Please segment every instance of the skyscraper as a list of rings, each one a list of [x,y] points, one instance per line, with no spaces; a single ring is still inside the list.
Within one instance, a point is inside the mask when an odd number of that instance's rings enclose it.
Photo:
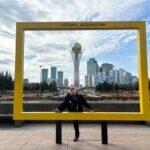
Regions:
[[[109,73],[108,82],[112,83],[113,82],[114,83],[118,83],[119,81],[119,71],[117,69],[113,69],[109,71]]]
[[[87,63],[87,75],[93,75],[94,76],[98,74],[98,65],[96,60],[94,59],[96,58],[90,58],[88,62]]]
[[[48,69],[42,69],[42,82],[46,82],[47,84],[48,80]]]
[[[137,76],[132,76],[132,82],[135,83],[139,80],[138,79]]]
[[[123,84],[128,83],[126,84],[131,83],[132,83],[132,74],[122,69],[119,69],[119,83]]]
[[[57,68],[55,67],[51,67],[51,80],[55,80],[56,82],[56,76]]]
[[[100,71],[103,72],[105,71],[106,72],[106,76],[109,76],[109,71],[113,69],[114,65],[113,67],[113,64],[105,63],[103,63],[100,68]]]
[[[83,51],[81,51],[82,47],[80,43],[77,42],[77,44],[76,42],[72,48],[72,49],[71,53],[74,64],[74,86],[79,87],[80,83],[79,72],[79,67],[80,61],[82,54]]]
[[[88,87],[93,87],[94,85],[94,80],[95,78],[98,74],[98,65],[96,60],[94,59],[96,58],[90,58],[88,62],[87,60],[87,83]]]
[[[63,87],[63,72],[62,71],[58,71],[57,86],[59,87]]]
[[[87,75],[88,81],[88,87],[94,87],[94,76],[92,75]]]
[[[89,76],[85,75],[85,87],[88,87],[88,77]]]

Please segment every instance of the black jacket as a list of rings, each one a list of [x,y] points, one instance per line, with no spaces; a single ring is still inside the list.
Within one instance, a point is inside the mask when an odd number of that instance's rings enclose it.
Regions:
[[[63,102],[58,106],[58,108],[61,112],[65,110],[66,109],[68,109],[68,111],[73,112],[83,112],[83,105],[88,108],[91,109],[93,108],[90,106],[89,105],[83,96],[83,95],[77,93],[75,96],[74,94],[74,96],[69,93],[69,94],[66,95]]]

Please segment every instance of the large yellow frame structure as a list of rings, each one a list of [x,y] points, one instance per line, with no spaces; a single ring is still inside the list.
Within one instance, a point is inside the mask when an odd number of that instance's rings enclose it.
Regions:
[[[148,80],[147,61],[146,38],[146,27],[145,22],[141,21],[137,21],[131,22],[121,21],[123,22],[18,22],[16,26],[16,47],[15,70],[15,77],[14,96],[14,100],[13,119],[16,120],[105,120],[124,121],[128,120],[129,121],[133,121],[150,120],[150,110],[149,99]],[[49,112],[23,112],[23,83],[24,61],[24,32],[33,30],[137,30],[138,42],[138,69],[140,101],[140,112],[82,112],[84,113],[76,112],[65,112],[61,113]]]

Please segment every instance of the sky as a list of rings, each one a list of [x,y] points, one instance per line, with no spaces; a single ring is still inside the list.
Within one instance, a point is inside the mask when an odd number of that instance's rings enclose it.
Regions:
[[[123,30],[111,31],[107,30],[103,31],[101,30],[98,31],[87,31],[29,31],[25,32],[25,43],[24,74],[24,78],[28,78],[32,82],[40,82],[40,70],[39,65],[50,70],[50,66],[56,66],[58,71],[60,70],[64,72],[64,78],[69,78],[69,84],[73,83],[73,64],[70,51],[75,42],[79,42],[82,46],[83,52],[80,65],[80,78],[81,84],[84,84],[84,77],[86,74],[88,58],[94,57],[98,61],[99,66],[103,63],[113,63],[116,69],[122,68],[130,72],[134,75],[137,75],[137,37],[136,31],[130,30],[131,31]],[[15,48],[15,44],[16,22],[36,22],[77,21],[146,21],[147,42],[148,68],[150,67],[150,0],[101,0],[60,0],[62,1],[54,0],[16,0],[0,0],[0,72],[7,70],[14,76]],[[149,78],[150,76],[150,68],[149,70]]]

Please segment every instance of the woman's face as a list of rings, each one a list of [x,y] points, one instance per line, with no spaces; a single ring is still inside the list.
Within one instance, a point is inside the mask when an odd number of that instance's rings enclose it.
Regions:
[[[74,91],[74,95],[77,93],[77,89],[75,87]]]
[[[75,95],[77,93],[77,89],[75,88],[73,89],[71,89],[70,92],[71,95]]]
[[[70,90],[70,94],[73,95],[74,94],[74,90]]]

